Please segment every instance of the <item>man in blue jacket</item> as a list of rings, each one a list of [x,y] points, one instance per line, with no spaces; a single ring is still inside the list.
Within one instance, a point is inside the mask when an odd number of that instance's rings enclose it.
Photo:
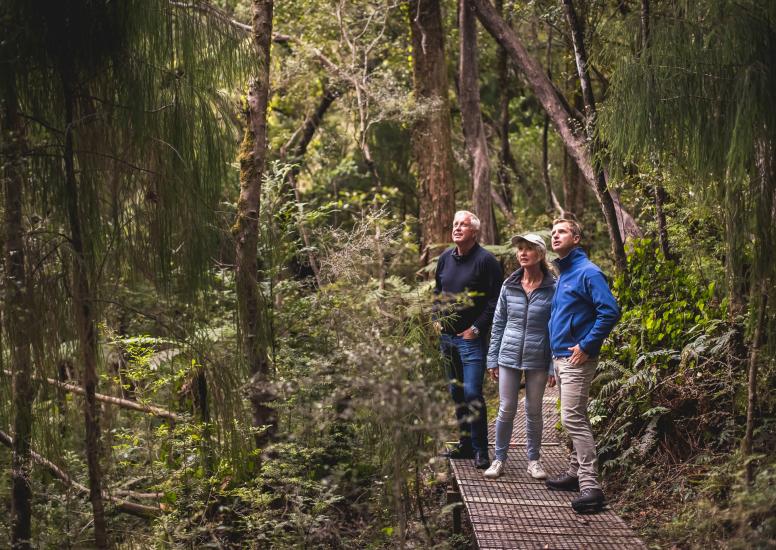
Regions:
[[[619,318],[621,312],[600,268],[590,261],[579,245],[582,236],[580,226],[575,220],[558,219],[553,222],[551,237],[553,250],[559,255],[555,262],[559,272],[549,325],[551,349],[556,378],[560,391],[562,424],[571,437],[574,447],[566,474],[557,479],[546,480],[546,486],[552,490],[580,491],[580,495],[570,503],[576,512],[598,512],[604,507],[604,496],[597,478],[597,455],[591,427],[587,413],[590,386],[595,374],[600,348]]]
[[[474,459],[476,468],[485,469],[490,466],[487,436],[487,417],[482,387],[486,365],[486,340],[489,332],[503,279],[500,263],[493,255],[477,243],[480,221],[472,212],[460,211],[455,214],[451,237],[456,246],[443,252],[437,262],[435,294],[439,296],[435,308],[440,330],[440,347],[447,368],[451,394],[456,406],[456,414],[461,433],[459,443],[447,456],[454,459]]]

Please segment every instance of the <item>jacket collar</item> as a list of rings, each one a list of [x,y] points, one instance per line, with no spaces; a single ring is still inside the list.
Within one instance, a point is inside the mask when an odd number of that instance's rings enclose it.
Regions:
[[[521,281],[524,269],[525,268],[520,267],[508,277],[504,284],[505,286],[514,287],[522,287]],[[554,276],[550,273],[545,273],[542,282],[538,288],[543,288],[551,286],[556,282]]]
[[[559,272],[563,272],[569,269],[576,263],[583,259],[587,259],[585,252],[581,248],[577,246],[570,251],[568,255],[563,258],[558,258],[553,261],[558,268]]]
[[[474,255],[474,254],[480,247],[479,243],[475,242],[474,244],[465,255],[459,255],[457,252],[457,248],[455,245],[452,249],[452,256],[455,261],[460,262],[465,261]]]

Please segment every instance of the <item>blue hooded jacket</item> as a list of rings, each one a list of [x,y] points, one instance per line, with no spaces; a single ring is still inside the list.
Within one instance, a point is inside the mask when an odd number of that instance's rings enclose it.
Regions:
[[[550,340],[552,355],[558,357],[568,357],[573,353],[568,349],[579,343],[581,349],[591,357],[598,356],[603,343],[620,317],[620,311],[616,301],[600,268],[590,261],[582,249],[576,247],[565,257],[554,261],[560,273],[557,283],[552,305],[552,311],[549,323]]]

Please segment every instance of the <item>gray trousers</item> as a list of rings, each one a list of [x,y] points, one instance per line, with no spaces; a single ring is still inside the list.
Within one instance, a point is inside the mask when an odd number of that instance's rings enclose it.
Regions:
[[[598,358],[593,358],[580,365],[572,365],[568,358],[553,357],[557,383],[559,388],[561,404],[561,421],[563,426],[570,435],[574,448],[570,458],[568,474],[579,478],[580,490],[595,488],[600,488],[597,478],[597,455],[591,427],[587,412],[590,386],[595,374]]]
[[[545,369],[521,369],[499,366],[499,413],[496,421],[495,458],[504,462],[506,459],[517,409],[521,378],[524,374],[526,381],[526,392],[525,405],[527,440],[527,454],[528,460],[539,460],[540,454],[543,425],[542,410],[542,401],[548,374]]]

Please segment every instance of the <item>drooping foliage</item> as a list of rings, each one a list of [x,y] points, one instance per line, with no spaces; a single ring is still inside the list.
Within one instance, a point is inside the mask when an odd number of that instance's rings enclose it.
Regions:
[[[616,69],[612,82],[611,98],[602,117],[603,132],[616,156],[625,161],[642,161],[656,159],[679,170],[692,187],[686,186],[683,192],[693,192],[723,206],[727,221],[728,261],[739,272],[733,278],[741,277],[746,263],[752,264],[751,279],[773,281],[775,264],[768,260],[773,254],[774,189],[776,181],[770,160],[776,149],[776,109],[772,98],[776,83],[776,6],[771,2],[735,2],[715,0],[710,2],[678,2],[653,11],[649,44],[638,56],[627,57]],[[741,294],[744,290],[734,288],[741,283],[732,280],[730,289]]]
[[[242,34],[226,23],[164,2],[117,3],[93,1],[60,2],[42,11],[27,2],[4,3],[8,54],[2,68],[14,69],[19,82],[21,108],[27,117],[27,133],[35,146],[28,154],[31,176],[29,196],[44,221],[56,222],[65,198],[58,141],[63,133],[63,82],[72,88],[76,100],[73,128],[83,220],[93,244],[96,263],[104,262],[107,256],[125,266],[125,272],[157,277],[160,282],[175,275],[181,289],[193,289],[202,278],[202,262],[213,255],[218,205],[233,159],[234,132],[224,119],[234,84],[246,75],[247,56]]]

